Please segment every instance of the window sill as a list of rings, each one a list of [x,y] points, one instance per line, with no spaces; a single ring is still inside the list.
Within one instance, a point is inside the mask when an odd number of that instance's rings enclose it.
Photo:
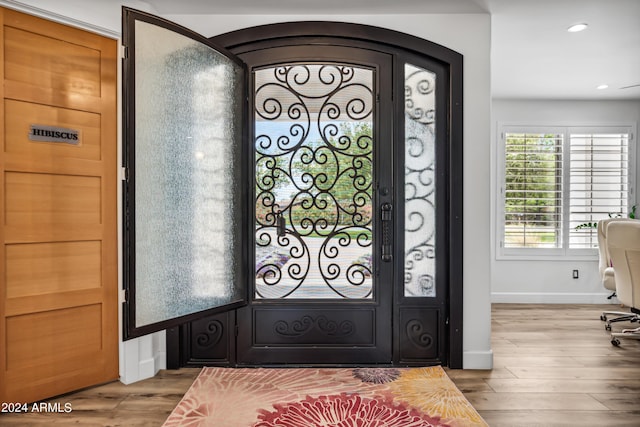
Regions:
[[[550,261],[561,262],[580,261],[585,262],[598,261],[599,257],[597,251],[592,254],[568,254],[564,253],[560,254],[496,254],[496,261],[532,261],[530,262],[543,261],[547,262]]]

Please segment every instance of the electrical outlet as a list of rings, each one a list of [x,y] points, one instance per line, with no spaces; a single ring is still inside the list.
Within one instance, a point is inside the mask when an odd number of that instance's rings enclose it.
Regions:
[[[579,271],[576,269],[575,268],[572,272],[572,275],[573,279],[578,279],[579,277]]]

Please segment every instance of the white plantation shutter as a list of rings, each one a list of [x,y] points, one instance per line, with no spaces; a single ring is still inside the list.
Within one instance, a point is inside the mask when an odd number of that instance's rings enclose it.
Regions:
[[[504,194],[504,235],[503,248],[554,248],[562,246],[562,167],[563,135],[555,133],[505,133],[505,177],[503,190]]]
[[[500,255],[590,255],[597,247],[597,230],[587,225],[612,216],[626,217],[629,213],[633,192],[633,176],[635,150],[631,126],[613,127],[538,127],[502,126],[500,134],[502,139],[501,156],[502,165],[500,178],[498,218],[500,232],[498,238]]]
[[[629,177],[629,133],[602,133],[572,132],[569,138],[570,151],[569,218],[569,248],[592,248],[597,247],[597,235],[595,229],[586,227],[575,230],[578,225],[590,222],[593,223],[611,216],[626,216],[628,211]]]

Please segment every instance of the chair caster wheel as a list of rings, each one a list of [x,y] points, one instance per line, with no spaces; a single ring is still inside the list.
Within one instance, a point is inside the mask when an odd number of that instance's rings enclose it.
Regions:
[[[620,345],[620,340],[616,338],[612,338],[611,340],[611,344],[616,347],[619,347]]]
[[[601,315],[600,318],[602,321],[606,321],[607,319],[608,318],[604,315]]]
[[[612,327],[611,329],[611,325],[606,325],[605,328],[606,331],[611,331]]]

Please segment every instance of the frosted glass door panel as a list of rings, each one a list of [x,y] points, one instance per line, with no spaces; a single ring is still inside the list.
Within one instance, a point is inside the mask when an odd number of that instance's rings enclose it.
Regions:
[[[240,213],[237,205],[240,183],[240,152],[242,133],[243,68],[207,45],[148,22],[135,21],[135,169],[135,322],[138,327],[155,323],[242,300],[247,292],[237,278],[240,219]]]

